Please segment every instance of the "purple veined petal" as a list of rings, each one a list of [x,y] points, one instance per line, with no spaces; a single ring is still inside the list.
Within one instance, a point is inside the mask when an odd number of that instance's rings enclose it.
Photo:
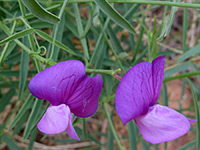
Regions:
[[[63,100],[69,98],[69,97],[77,87],[77,86],[83,79],[86,75],[85,74],[85,69],[83,63],[79,61],[73,60],[69,60],[71,61],[67,61],[61,62],[53,66],[48,68],[41,72],[35,75],[30,82],[29,87],[30,92],[36,97],[40,99],[44,99],[49,101],[52,105],[58,105],[63,103]]]
[[[50,105],[42,118],[37,125],[38,129],[42,132],[48,134],[55,134],[65,131],[68,126],[69,120],[70,110],[68,106],[64,104],[60,104],[62,105],[54,106]]]
[[[148,113],[147,113],[136,118],[135,117],[135,121],[137,125],[140,132],[145,140],[153,144],[157,144],[168,141],[173,140],[182,136],[188,132],[190,128],[190,122],[185,116],[174,110],[168,107],[159,105],[155,105],[151,107],[150,106]]]
[[[129,70],[124,76],[119,84],[119,85],[116,92],[115,101],[116,109],[124,125],[131,120],[138,116],[147,112],[151,102],[154,96],[153,93],[152,68],[152,64],[148,62],[143,62],[141,63],[136,65]]]
[[[73,116],[70,112],[69,119],[68,126],[66,130],[66,133],[72,138],[77,140],[81,140],[80,139],[77,134],[72,124],[73,118]]]
[[[79,117],[87,117],[92,115],[95,113],[98,106],[98,100],[101,92],[102,86],[103,85],[101,77],[97,74],[96,77],[85,77],[84,79],[78,86],[70,98],[66,101],[66,106],[67,104],[70,108],[71,112],[75,115]]]
[[[155,104],[156,104],[157,101],[160,95],[160,93],[161,89],[164,76],[165,60],[166,59],[162,56],[159,57],[153,60],[152,65],[153,82],[154,94],[154,98],[151,104],[151,106]]]

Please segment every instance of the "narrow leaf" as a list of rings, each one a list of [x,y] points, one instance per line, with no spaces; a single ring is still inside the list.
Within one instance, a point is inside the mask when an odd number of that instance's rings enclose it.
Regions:
[[[3,111],[5,108],[9,103],[12,98],[15,94],[15,89],[11,89],[5,94],[4,95],[0,100],[0,105],[1,103],[0,108],[0,113],[3,112]]]
[[[192,63],[188,62],[183,62],[185,63],[178,64],[169,68],[166,69],[165,72],[164,78],[168,77],[176,73],[181,71],[185,71],[187,69],[192,66]]]
[[[9,148],[9,149],[14,150],[21,150],[23,149],[18,146],[16,144],[11,138],[11,137],[6,134],[3,134],[2,139],[6,144]]]
[[[198,149],[200,149],[200,128],[199,130],[200,122],[200,110],[198,102],[197,94],[195,93],[194,86],[191,80],[187,79],[188,82],[191,90],[192,91],[193,101],[193,102],[195,106],[195,112],[197,121],[196,124],[196,149],[200,150]]]
[[[26,112],[29,107],[33,102],[34,96],[33,97],[30,93],[29,96],[26,100],[24,104],[14,119],[9,128],[9,130],[12,129],[21,118],[25,112]]]
[[[51,43],[53,42],[53,38],[44,32],[39,30],[35,30],[36,33],[41,37]],[[71,49],[60,42],[56,40],[55,43],[56,46],[64,50],[69,53],[74,54],[72,55],[76,55],[73,51],[72,49],[71,51]]]
[[[59,22],[60,20],[59,18],[45,9],[35,0],[22,0],[22,1],[24,4],[29,10],[31,12],[37,17],[43,21],[53,24],[55,24]]]
[[[27,139],[31,132],[34,126],[34,123],[37,122],[38,116],[41,110],[41,108],[43,104],[44,101],[42,100],[35,99],[37,100],[35,101],[30,115],[28,119],[26,127],[23,135],[23,139]]]
[[[18,39],[22,37],[30,34],[33,33],[33,29],[28,29],[24,30],[20,32],[14,34],[1,41],[0,40],[0,45],[4,44],[13,40]]]
[[[135,33],[135,31],[132,25],[122,16],[105,0],[94,0],[96,3],[104,13],[108,16],[117,24],[123,28],[127,29],[129,32],[134,33]]]
[[[20,99],[24,91],[25,85],[26,85],[26,81],[28,73],[29,57],[28,53],[24,51],[22,51],[21,60],[20,74],[20,78],[19,91],[18,99]],[[28,43],[28,39],[26,36],[24,43],[27,45]]]
[[[200,44],[199,44],[194,47],[185,52],[182,56],[181,54],[181,58],[180,56],[179,59],[176,61],[178,62],[183,61],[188,58],[198,53],[200,53]]]
[[[131,150],[137,150],[137,143],[136,139],[137,135],[135,131],[135,126],[133,122],[134,121],[130,121],[128,124],[129,137],[130,149]]]

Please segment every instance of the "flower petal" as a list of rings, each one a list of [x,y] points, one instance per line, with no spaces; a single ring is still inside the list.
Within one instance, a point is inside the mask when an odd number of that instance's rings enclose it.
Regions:
[[[157,101],[159,97],[161,89],[164,76],[165,60],[166,59],[162,56],[159,57],[153,60],[152,64],[153,80],[154,97],[154,98],[151,104],[151,106],[155,104],[156,104]]]
[[[70,113],[68,126],[66,130],[67,134],[72,138],[77,140],[81,140],[80,139],[77,134],[72,124],[73,119],[73,115]]]
[[[40,99],[44,99],[49,101],[52,105],[58,105],[64,103],[63,101],[69,98],[69,97],[73,92],[86,75],[85,74],[85,69],[83,63],[79,61],[73,60],[69,60],[71,61],[67,61],[61,62],[53,66],[48,68],[41,72],[35,75],[30,82],[29,87],[31,93],[36,97]]]
[[[174,110],[168,107],[159,105],[155,105],[151,107],[150,106],[148,113],[145,114],[135,118],[135,120],[139,130],[146,141],[148,141],[153,144],[157,144],[159,143],[168,141],[173,140],[185,134],[189,131],[190,127],[190,122],[185,116]]]
[[[54,106],[50,105],[47,110],[43,117],[42,118],[37,125],[38,129],[42,132],[48,134],[56,134],[64,131],[68,126],[70,110],[68,106],[64,104],[60,104],[62,105]]]
[[[124,76],[119,84],[119,85],[116,92],[115,101],[116,109],[124,125],[129,121],[133,119],[138,116],[147,112],[151,102],[154,97],[153,93],[152,68],[152,64],[148,62],[143,62],[141,63],[136,65],[129,70]]]
[[[71,112],[75,114],[76,116],[81,117],[86,117],[90,116],[95,113],[96,110],[98,106],[98,101],[100,93],[101,93],[102,85],[103,84],[100,75],[99,77],[98,73],[96,77],[85,77],[84,79],[78,86],[72,95],[67,101],[66,103],[70,108]]]

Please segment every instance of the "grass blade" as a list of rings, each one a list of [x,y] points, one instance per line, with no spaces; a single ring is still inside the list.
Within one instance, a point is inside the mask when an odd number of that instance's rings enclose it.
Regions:
[[[80,37],[82,35],[84,31],[83,30],[82,22],[81,19],[78,7],[78,4],[74,4],[74,9],[76,18],[74,19],[76,19],[77,27],[79,35]],[[82,44],[84,50],[84,54],[86,61],[86,63],[89,58],[89,52],[87,44],[86,38],[82,38],[81,40],[81,44]]]
[[[55,24],[59,22],[60,20],[59,18],[45,9],[35,0],[22,0],[22,1],[24,4],[29,10],[31,12],[37,17],[43,21],[53,24]]]
[[[130,121],[128,124],[129,137],[130,149],[131,150],[137,150],[137,143],[136,139],[137,135],[135,131],[135,126],[133,122],[134,121]]]
[[[21,60],[20,75],[19,91],[18,99],[20,99],[24,91],[24,90],[26,83],[28,73],[29,57],[28,53],[27,53],[24,51],[22,51]],[[28,40],[26,36],[24,43],[27,45],[28,44]]]
[[[129,32],[134,33],[135,33],[135,31],[132,25],[122,16],[105,0],[94,0],[96,3],[104,13],[108,16],[117,24],[123,28],[127,29]]]
[[[43,104],[44,101],[42,100],[35,99],[37,100],[35,101],[30,115],[28,119],[26,127],[24,132],[23,137],[24,140],[27,139],[31,132],[34,126],[35,122],[37,122],[38,116],[41,110],[41,108]]]
[[[200,149],[200,133],[199,129],[200,123],[200,111],[198,101],[197,94],[195,93],[194,86],[191,80],[187,79],[188,82],[192,93],[193,98],[193,102],[195,106],[195,112],[197,121],[196,124],[196,149],[200,150],[198,149]]]
[[[12,138],[7,135],[7,134],[3,134],[2,139],[11,150],[21,150],[23,149],[16,145],[16,143],[11,139]]]
[[[0,100],[0,105],[1,103],[0,108],[0,113],[2,113],[5,108],[9,103],[12,98],[15,94],[15,89],[10,89]]]
[[[198,53],[200,53],[200,44],[199,44],[194,47],[185,52],[183,55],[181,55],[177,61],[178,62],[184,61],[185,60],[194,55]]]
[[[33,102],[34,97],[30,94],[29,95],[24,104],[20,110],[17,114],[15,118],[11,124],[9,128],[9,130],[13,128],[21,118],[25,112],[26,112],[29,107]]]
[[[20,32],[14,34],[1,41],[0,40],[0,45],[4,44],[13,40],[23,37],[32,33],[33,33],[33,29],[27,29],[25,30],[24,30]]]
[[[44,32],[39,30],[35,30],[36,33],[41,37],[47,41],[51,43],[53,42],[53,38]],[[76,55],[73,51],[72,49],[71,51],[71,49],[60,42],[56,40],[55,43],[56,46],[66,51],[66,52],[70,53],[74,55]]]

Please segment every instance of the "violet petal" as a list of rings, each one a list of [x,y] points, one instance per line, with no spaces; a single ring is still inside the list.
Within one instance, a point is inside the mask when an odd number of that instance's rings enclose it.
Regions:
[[[68,124],[70,117],[69,119],[70,110],[68,106],[64,104],[60,104],[62,105],[54,106],[50,105],[45,113],[42,118],[37,125],[38,129],[42,132],[48,134],[56,134],[62,132],[67,128]]]
[[[75,114],[76,116],[81,117],[86,117],[90,116],[95,113],[96,110],[98,106],[98,102],[99,96],[101,92],[102,86],[102,80],[101,78],[97,73],[96,77],[85,77],[83,81],[81,82],[80,83],[72,95],[66,102],[66,103],[70,108],[71,112]]]
[[[41,72],[35,75],[30,82],[29,87],[31,93],[36,97],[40,99],[44,99],[49,101],[52,105],[58,105],[64,103],[63,100],[69,98],[69,97],[73,92],[76,88],[78,84],[82,81],[85,76],[85,69],[83,63],[79,61],[73,60],[69,60],[71,61],[67,61],[61,62],[53,66],[48,68]]]
[[[165,60],[166,59],[162,56],[159,57],[153,60],[152,64],[153,80],[154,97],[154,98],[151,104],[151,106],[155,104],[156,104],[157,101],[159,97],[161,89],[164,76]]]
[[[148,62],[143,62],[141,63],[136,65],[129,70],[124,76],[119,84],[119,85],[116,92],[115,101],[116,109],[124,125],[129,121],[140,115],[141,115],[147,112],[151,102],[154,97],[153,87],[152,82],[153,84],[152,77],[152,64]]]
[[[157,144],[159,143],[168,141],[173,140],[185,134],[189,131],[190,127],[190,123],[186,117],[173,109],[170,108],[165,106],[157,105],[153,105],[155,106],[150,107],[148,112],[145,114],[135,118],[136,123],[140,132],[145,140],[153,144]]]
[[[67,134],[72,138],[78,140],[80,140],[72,124],[73,118],[73,116],[70,112],[69,117],[69,119],[68,126],[66,130]]]

